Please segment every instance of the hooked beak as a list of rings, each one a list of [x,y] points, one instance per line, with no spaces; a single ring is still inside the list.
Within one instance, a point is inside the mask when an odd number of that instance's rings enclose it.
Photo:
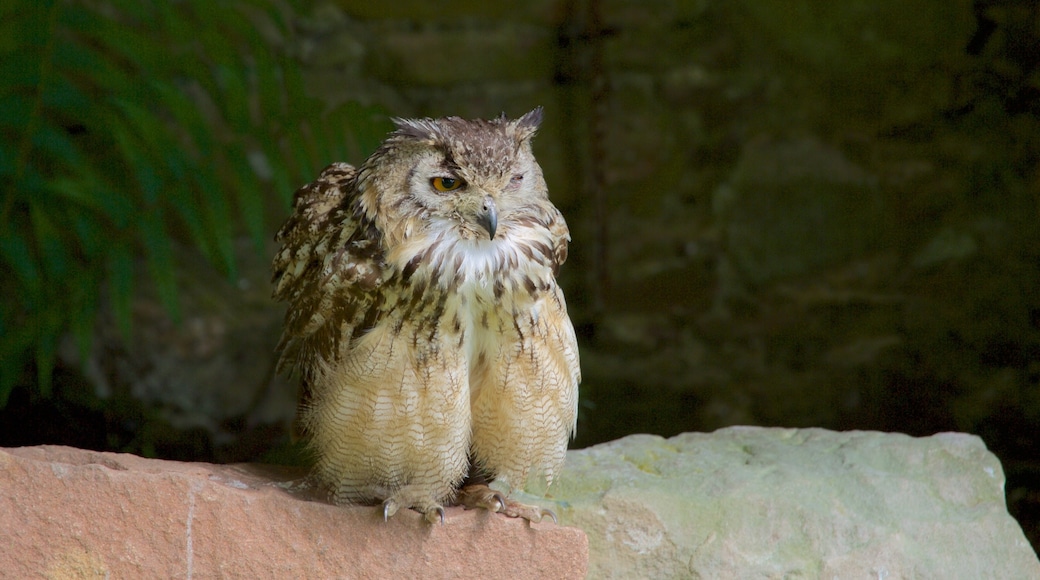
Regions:
[[[477,218],[477,222],[489,233],[489,239],[494,239],[495,234],[497,227],[497,208],[495,202],[490,196],[485,196],[482,209]]]

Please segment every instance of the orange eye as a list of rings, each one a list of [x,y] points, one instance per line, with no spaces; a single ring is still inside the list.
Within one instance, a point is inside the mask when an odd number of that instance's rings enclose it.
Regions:
[[[435,190],[439,192],[449,192],[460,188],[463,184],[462,180],[449,177],[434,177],[431,182]]]

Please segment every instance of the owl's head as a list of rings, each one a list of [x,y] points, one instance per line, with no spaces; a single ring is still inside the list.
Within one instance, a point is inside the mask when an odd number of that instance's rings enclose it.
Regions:
[[[462,239],[490,241],[507,234],[525,215],[525,209],[548,201],[544,177],[532,153],[531,140],[542,120],[542,108],[537,108],[512,121],[503,116],[492,120],[468,120],[457,117],[434,119],[393,119],[398,128],[361,167],[358,177],[361,204],[370,216],[378,216],[377,223],[385,234],[400,241],[432,231],[448,231]]]

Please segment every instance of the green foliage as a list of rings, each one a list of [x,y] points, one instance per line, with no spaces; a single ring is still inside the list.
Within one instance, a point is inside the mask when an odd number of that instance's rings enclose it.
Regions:
[[[60,337],[70,332],[85,354],[102,296],[109,298],[123,335],[130,336],[131,298],[140,284],[140,263],[171,315],[178,316],[173,243],[194,245],[227,274],[234,275],[233,238],[245,230],[260,244],[272,233],[265,216],[283,215],[292,191],[330,161],[347,159],[372,146],[385,127],[374,112],[354,105],[327,112],[303,91],[299,70],[284,49],[292,44],[291,7],[277,0],[242,2],[167,2],[163,0],[60,1],[12,0],[0,4],[0,265],[0,408],[17,383],[35,384],[47,396]]]

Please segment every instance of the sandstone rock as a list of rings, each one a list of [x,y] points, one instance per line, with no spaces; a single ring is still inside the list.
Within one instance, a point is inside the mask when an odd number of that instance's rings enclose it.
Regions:
[[[581,526],[585,531],[546,523],[533,525],[481,512],[449,508],[444,526],[426,526],[414,512],[403,512],[385,524],[375,508],[338,508],[318,501],[293,470],[265,466],[182,463],[48,446],[0,450],[0,534],[4,539],[0,569],[13,577],[310,577],[581,578],[642,578],[1040,578],[1040,565],[1018,525],[1005,511],[1002,467],[977,436],[948,433],[920,439],[886,433],[740,427],[708,434],[688,433],[668,439],[643,434],[569,453],[566,470],[550,491],[562,524]]]
[[[427,524],[408,509],[384,524],[377,508],[338,507],[317,501],[293,471],[254,465],[219,465],[151,460],[130,455],[92,452],[64,447],[43,446],[0,450],[0,576],[15,578],[223,578],[584,578],[587,565],[588,540],[580,530],[546,523],[533,525],[488,513],[449,508],[443,526]]]
[[[709,434],[687,433],[669,439],[639,434],[570,453],[564,473],[552,490],[562,522],[584,528],[590,539],[589,578],[1040,578],[1040,564],[1017,523],[1005,510],[1003,468],[978,437],[950,432],[924,438],[873,432],[833,432],[820,429],[790,429],[735,427]]]

